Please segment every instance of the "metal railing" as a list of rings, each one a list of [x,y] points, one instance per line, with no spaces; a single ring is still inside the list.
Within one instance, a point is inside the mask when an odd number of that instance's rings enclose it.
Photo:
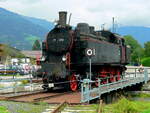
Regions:
[[[81,84],[81,103],[88,102],[91,100],[98,98],[100,98],[102,94],[111,92],[112,91],[125,88],[125,87],[135,85],[141,83],[147,83],[147,82],[149,79],[148,74],[148,70],[146,68],[142,71],[139,71],[139,68],[131,68],[127,70],[122,76],[121,80],[116,81],[112,82],[108,82],[111,77],[108,77],[104,79],[108,81],[107,82],[106,84],[101,84],[104,78],[100,78],[96,81],[95,81],[88,79],[84,79]],[[93,89],[92,84],[96,83],[97,81],[98,83],[98,87],[94,87]],[[115,78],[117,77],[116,75]]]
[[[3,79],[0,80],[0,93],[9,93],[7,92],[16,93],[22,91],[34,91],[35,87],[39,87],[39,89],[41,88],[42,90],[42,85],[37,83],[33,83],[33,79],[31,74],[29,77],[25,78],[17,78],[19,77],[15,78]]]

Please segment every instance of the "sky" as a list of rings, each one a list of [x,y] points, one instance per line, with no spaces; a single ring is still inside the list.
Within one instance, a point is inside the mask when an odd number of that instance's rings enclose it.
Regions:
[[[150,0],[0,0],[0,7],[4,8],[22,15],[33,17],[44,19],[53,22],[58,19],[58,12],[61,11],[67,11],[68,13],[72,13],[71,21],[71,25],[75,25],[74,26],[78,23],[83,22],[87,23],[96,27],[96,29],[100,29],[103,23],[104,24],[106,28],[111,26],[112,24],[112,17],[114,17],[116,22],[118,26],[142,26],[149,27],[150,25],[150,14],[149,10],[150,6]]]

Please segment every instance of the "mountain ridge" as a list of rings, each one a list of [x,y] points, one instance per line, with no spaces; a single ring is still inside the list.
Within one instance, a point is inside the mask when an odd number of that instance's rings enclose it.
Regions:
[[[121,34],[122,35],[130,35],[134,37],[143,47],[144,45],[144,43],[148,41],[150,41],[150,28],[149,27],[137,26],[125,26],[121,27],[117,29],[117,33]]]
[[[4,9],[2,8],[0,8],[0,39],[0,43],[4,43],[20,49],[27,49],[27,50],[32,48],[32,45],[33,43],[36,39],[43,40],[45,39],[45,35],[47,34],[50,29],[47,28],[41,25],[36,22],[33,21],[36,20],[30,17],[29,17],[30,19],[25,18],[25,16],[20,15]],[[42,21],[46,23],[48,23],[47,21],[41,20],[40,19],[37,21]],[[49,23],[51,24],[50,21]]]

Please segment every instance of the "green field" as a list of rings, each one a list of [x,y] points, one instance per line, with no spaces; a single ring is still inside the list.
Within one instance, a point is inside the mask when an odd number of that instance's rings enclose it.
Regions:
[[[122,99],[115,103],[108,105],[104,105],[103,108],[103,113],[150,113],[150,102],[142,101],[131,101],[125,98],[122,98]]]
[[[28,103],[15,102],[7,101],[0,101],[0,113],[40,113],[44,111],[48,106],[48,104],[46,103],[41,102],[36,104]],[[4,107],[1,107],[2,106]]]
[[[150,101],[146,102],[147,101],[132,101],[127,99],[123,97],[123,98],[118,101],[111,104],[103,104],[101,108],[101,110],[102,112],[100,113],[150,113]],[[95,112],[87,111],[89,110],[88,108],[86,112],[80,111],[82,112],[76,112],[79,113],[98,113],[99,109],[99,105],[98,104],[95,104],[91,105],[90,106],[88,105],[91,110],[94,109],[97,111]],[[82,105],[77,105],[79,106],[74,106],[73,110],[74,109],[81,109],[85,107]]]
[[[0,113],[10,113],[5,107],[1,106],[0,107]]]
[[[138,93],[136,94],[132,94],[129,96],[133,97],[146,98],[150,98],[150,94],[146,93]]]

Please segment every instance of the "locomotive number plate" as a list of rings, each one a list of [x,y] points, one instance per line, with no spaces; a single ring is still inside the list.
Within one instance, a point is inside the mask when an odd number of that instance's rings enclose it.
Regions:
[[[54,83],[49,83],[48,86],[50,87],[54,87]]]

